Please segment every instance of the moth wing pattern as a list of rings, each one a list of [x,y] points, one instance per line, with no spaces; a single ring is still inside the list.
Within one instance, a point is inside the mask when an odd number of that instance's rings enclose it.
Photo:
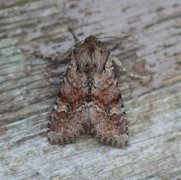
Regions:
[[[63,116],[65,116],[65,112],[57,112],[59,111],[54,110],[51,117],[50,129],[51,129],[48,133],[48,138],[51,144],[65,144],[70,143],[75,141],[75,138],[79,137],[83,130],[82,122],[80,120],[84,118],[84,112],[82,111],[78,111],[70,113],[67,115],[68,117],[64,119],[63,120]],[[62,115],[60,114],[62,113]]]
[[[59,97],[52,113],[50,123],[50,129],[48,133],[48,138],[51,144],[64,144],[72,142],[83,133],[89,133],[96,137],[99,142],[121,148],[127,146],[128,142],[128,131],[126,114],[124,110],[122,97],[118,85],[118,81],[115,73],[115,69],[109,52],[97,38],[93,36],[89,36],[84,42],[76,44],[74,51],[73,50],[71,60],[66,72],[63,83],[60,88]]]
[[[86,82],[86,77],[81,74],[77,73],[72,63],[70,63],[66,71],[66,75],[64,79],[63,83],[60,88],[59,97],[56,104],[54,106],[53,111],[51,115],[50,125],[50,129],[47,135],[50,143],[53,144],[66,144],[74,141],[76,139],[75,138],[79,137],[84,130],[83,125],[87,118],[86,108],[85,107],[83,103],[86,96],[86,88],[82,88]],[[82,81],[79,80],[81,79]]]
[[[121,147],[126,147],[128,142],[128,131],[126,113],[125,113],[122,99],[120,91],[118,85],[117,78],[115,77],[114,68],[111,57],[109,58],[105,66],[105,71],[101,74],[96,74],[95,77],[95,84],[98,86],[92,90],[94,99],[94,106],[91,107],[90,115],[92,124],[93,124],[93,130],[92,130],[94,133],[96,138],[102,143],[107,144],[111,144],[112,146]]]

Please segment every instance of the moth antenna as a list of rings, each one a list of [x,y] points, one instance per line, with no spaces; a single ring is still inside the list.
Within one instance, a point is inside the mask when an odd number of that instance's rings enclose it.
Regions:
[[[68,30],[72,35],[75,42],[76,45],[79,41],[78,37],[76,35],[71,27],[68,27]]]
[[[137,42],[136,39],[133,38],[133,36],[126,34],[121,35],[123,36],[110,36],[102,37],[98,37],[98,39],[105,40],[103,39],[114,40],[118,40],[118,39],[123,41],[124,42],[138,44],[136,45],[141,44]]]

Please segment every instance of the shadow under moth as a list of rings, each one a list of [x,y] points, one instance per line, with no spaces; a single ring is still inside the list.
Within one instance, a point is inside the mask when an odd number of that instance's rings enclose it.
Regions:
[[[118,82],[110,53],[104,45],[94,36],[90,36],[82,42],[77,43],[72,51],[71,60],[66,71],[63,81],[60,87],[58,100],[54,106],[52,114],[51,113],[50,128],[47,135],[50,143],[53,144],[65,144],[73,142],[83,133],[87,133],[93,135],[99,142],[121,148],[127,146],[128,140],[128,135],[127,120],[120,91],[118,87]]]

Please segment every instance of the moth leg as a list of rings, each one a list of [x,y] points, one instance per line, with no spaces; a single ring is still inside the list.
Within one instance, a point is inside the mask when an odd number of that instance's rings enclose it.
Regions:
[[[63,54],[58,51],[56,51],[47,46],[48,47],[41,47],[43,48],[39,47],[38,49],[32,51],[31,54],[35,56],[36,57],[43,59],[46,59],[52,61],[57,61],[61,62],[65,60],[70,59],[71,55],[70,50],[69,50],[64,54]],[[72,35],[74,39],[75,43],[78,43],[79,41],[78,37],[75,34],[72,28],[70,27],[68,27],[68,30]]]
[[[48,54],[44,52],[43,52],[39,49],[38,49],[34,51],[33,50],[32,55],[33,55],[38,58],[45,59],[47,59],[53,61],[57,58],[57,54],[56,53],[52,54]]]
[[[60,63],[67,62],[67,59],[69,62],[70,58],[70,51],[67,51],[67,52],[63,54],[59,52],[53,52],[49,53],[47,49],[47,51],[45,50],[41,50],[41,48],[39,48],[37,49],[32,51],[31,54],[35,57],[42,59],[44,59],[54,62]]]
[[[138,74],[131,73],[126,69],[118,58],[114,57],[112,57],[113,62],[119,67],[122,71],[123,72],[127,74],[128,74],[129,77],[139,79],[144,80],[146,77],[138,75]]]

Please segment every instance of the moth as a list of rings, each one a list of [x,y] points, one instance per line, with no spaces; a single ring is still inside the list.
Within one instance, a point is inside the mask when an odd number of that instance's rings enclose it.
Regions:
[[[47,135],[48,139],[51,144],[65,144],[73,142],[83,133],[87,133],[92,135],[101,143],[121,148],[127,146],[128,142],[128,131],[127,120],[122,98],[118,85],[118,80],[115,73],[113,61],[109,51],[99,39],[94,36],[89,36],[83,41],[77,43],[71,53],[71,59],[66,71],[63,81],[60,87],[59,94],[56,104],[55,103],[51,117],[49,131]]]

